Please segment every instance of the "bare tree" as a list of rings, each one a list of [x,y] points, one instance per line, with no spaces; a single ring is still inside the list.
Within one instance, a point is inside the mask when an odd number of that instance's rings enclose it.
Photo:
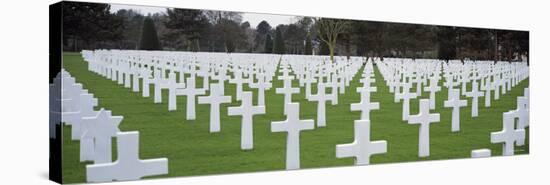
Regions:
[[[330,54],[330,59],[333,63],[334,61],[334,51],[337,43],[337,39],[339,35],[347,31],[349,23],[348,21],[344,20],[334,19],[322,18],[318,18],[315,22],[316,26],[316,30],[319,38],[320,39],[327,44]]]

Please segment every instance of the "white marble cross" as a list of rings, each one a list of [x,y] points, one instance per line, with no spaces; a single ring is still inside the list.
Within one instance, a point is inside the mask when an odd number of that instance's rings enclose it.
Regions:
[[[381,154],[387,152],[387,142],[384,140],[370,142],[370,120],[355,120],[354,125],[354,142],[349,144],[340,144],[336,146],[336,157],[338,158],[355,157],[355,165],[368,165],[370,162],[370,156],[374,154]]]
[[[129,70],[132,70],[128,67],[130,67],[128,63],[124,63],[124,87],[126,88],[130,88],[131,86],[131,73],[133,73]]]
[[[451,91],[451,95],[449,100],[444,101],[444,107],[451,107],[452,109],[452,123],[451,121],[452,128],[452,132],[456,132],[460,130],[460,107],[468,106],[467,105],[467,100],[460,100],[460,90],[458,89],[448,89]]]
[[[421,96],[422,95],[422,91],[423,87],[422,89],[423,81],[421,75],[417,74],[414,80],[417,86],[416,88],[417,92],[416,93],[417,97]]]
[[[288,104],[292,103],[292,94],[295,94],[300,92],[300,89],[298,88],[293,88],[292,85],[292,81],[293,77],[291,76],[280,76],[279,79],[282,79],[284,83],[282,88],[276,88],[276,93],[279,94],[283,94],[284,96],[284,111],[285,115],[288,114],[288,107],[287,109]]]
[[[326,125],[326,111],[325,109],[326,105],[326,101],[331,100],[335,98],[334,94],[326,94],[325,91],[325,84],[321,82],[317,85],[318,91],[317,89],[317,94],[309,96],[312,101],[316,101],[318,102],[317,109],[317,126],[320,127],[325,127]]]
[[[470,92],[466,92],[466,96],[472,98],[471,111],[471,117],[477,117],[478,115],[478,98],[484,96],[484,93],[480,91],[478,91],[478,85],[477,80],[473,80],[472,85],[472,89]]]
[[[527,97],[523,96],[525,97],[517,97],[517,105],[515,110],[511,111],[514,117],[514,123],[516,118],[518,119],[516,128],[521,129],[525,129],[529,124],[529,114],[528,101]],[[517,146],[523,146],[525,141],[524,139],[522,140],[518,140],[516,143]]]
[[[525,139],[525,130],[523,129],[515,129],[514,117],[513,112],[505,112],[507,113],[503,113],[503,130],[498,132],[492,132],[491,135],[491,143],[503,143],[503,155],[507,156],[510,155],[514,155],[514,143]]]
[[[419,157],[426,157],[430,155],[430,154],[429,137],[430,139],[429,132],[430,124],[432,123],[439,122],[440,120],[440,113],[430,114],[429,109],[429,100],[427,99],[421,99],[420,102],[419,114],[410,116],[408,122],[410,124],[420,124],[419,133],[419,154],[418,152]]]
[[[435,97],[436,92],[438,92],[441,90],[441,86],[440,88],[437,83],[438,81],[436,77],[435,76],[431,78],[430,77],[430,82],[429,86],[424,88],[425,91],[429,91],[430,92],[429,96],[430,104],[430,110],[434,110],[436,106],[435,105],[436,100]]]
[[[416,93],[409,92],[411,84],[407,83],[404,83],[400,85],[403,87],[403,92],[397,94],[397,98],[399,99],[403,99],[402,114],[402,120],[404,121],[408,120],[408,119],[410,115],[409,110],[410,112],[410,99],[418,97]]]
[[[184,95],[188,98],[185,99],[187,100],[186,105],[186,119],[189,120],[195,120],[196,116],[195,105],[195,100],[197,95],[201,95],[205,94],[205,89],[199,88],[201,89],[196,88],[195,77],[191,77],[187,79],[186,89],[177,89],[176,91],[176,95]]]
[[[331,92],[335,97],[331,102],[332,105],[337,105],[338,103],[338,93],[339,85],[337,80],[335,76],[337,75],[335,74],[331,75],[331,77],[332,80],[326,83],[330,84],[331,90]]]
[[[377,92],[377,87],[374,87],[370,86],[370,82],[365,83],[362,87],[358,87],[356,88],[356,92],[366,91],[371,92]],[[366,79],[371,79],[369,78],[363,78]],[[370,80],[366,80],[364,81],[368,81]]]
[[[241,106],[237,107],[228,107],[228,115],[233,116],[238,115],[242,115],[241,130],[241,150],[248,150],[253,149],[253,116],[260,114],[265,114],[265,106],[254,106],[252,100],[252,92],[242,92]]]
[[[300,169],[300,131],[305,130],[310,130],[314,129],[314,120],[300,120],[299,117],[300,112],[299,109],[299,103],[291,103],[287,105],[288,109],[287,119],[284,121],[271,122],[271,132],[287,132],[287,138],[286,161],[286,169]]]
[[[82,118],[85,117],[89,117],[97,115],[97,111],[94,111],[94,107],[97,106],[97,99],[92,96],[94,95],[87,93],[80,95],[80,104],[81,108],[75,119],[70,119],[72,120],[71,127],[71,136],[72,140],[77,140],[81,139],[82,133]]]
[[[469,81],[470,81],[470,77],[468,72],[465,70],[464,70],[461,75],[460,78],[461,76],[460,80],[461,84],[461,93],[464,94],[466,93],[466,86]]]
[[[361,115],[360,120],[370,120],[370,111],[372,110],[376,110],[380,109],[379,102],[370,102],[370,91],[363,89],[358,89],[361,95],[361,101],[358,103],[352,103],[350,106],[351,111],[361,111]]]
[[[151,78],[150,80],[151,73],[149,69],[145,67],[141,70],[140,75],[142,79],[142,97],[149,97],[150,95],[150,88],[149,86],[152,82]]]
[[[453,89],[455,85],[456,85],[452,76],[447,76],[446,78],[446,82],[445,80],[444,84],[447,88],[447,98],[449,98],[450,97],[452,92],[451,93],[451,89]]]
[[[86,117],[82,118],[82,127],[83,131],[81,140],[92,140],[94,147],[94,152],[93,156],[95,164],[103,163],[107,163],[111,162],[111,138],[117,135],[115,134],[120,131],[118,127],[123,118],[122,116],[112,116],[111,111],[107,111],[102,108],[102,109],[98,111],[96,116],[92,117]],[[88,146],[80,146],[86,148]]]
[[[500,89],[499,91],[501,84],[501,80],[499,76],[499,74],[496,74],[493,78],[492,88],[494,91],[494,100],[499,100],[500,98]]]
[[[528,126],[529,125],[528,120],[529,114],[528,101],[527,97],[523,96],[525,97],[517,97],[517,108],[514,110],[518,119],[518,123],[517,128],[524,128]]]
[[[242,98],[243,87],[243,83],[245,83],[245,79],[242,78],[242,71],[238,69],[234,71],[234,78],[230,79],[229,78],[229,83],[237,84],[236,85],[236,100],[241,100]]]
[[[314,78],[312,73],[311,72],[307,72],[303,81],[305,84],[305,93],[306,99],[310,100],[311,92],[311,84],[317,82],[316,78]]]
[[[487,77],[485,81],[484,87],[485,93],[484,97],[485,101],[485,107],[490,107],[491,105],[491,92],[492,86],[490,81],[490,77]]]
[[[168,159],[164,158],[141,160],[139,157],[139,133],[136,131],[132,132],[117,132],[117,145],[118,157],[117,161],[101,164],[86,165],[86,176],[87,182],[103,182],[118,181],[137,180],[143,177],[150,176],[168,174]]]
[[[157,70],[156,72],[155,70],[153,82],[154,84],[154,103],[161,103],[162,101],[162,84],[165,83],[166,79],[165,81],[162,71],[161,73],[161,70]]]
[[[74,84],[67,85],[63,84],[61,95],[61,99],[62,105],[61,107],[64,114],[70,112],[77,112],[80,110],[79,103],[80,94],[83,92],[83,88],[82,84],[78,83],[72,83]],[[65,119],[63,116],[63,121],[65,121]]]
[[[267,90],[271,88],[272,87],[271,83],[266,80],[266,75],[262,73],[258,73],[258,82],[256,83],[251,83],[248,85],[252,88],[254,88],[258,89],[258,105],[263,106],[265,105],[265,90]]]
[[[177,109],[177,98],[176,93],[177,89],[181,89],[185,87],[185,84],[176,82],[176,75],[174,72],[170,72],[172,73],[169,73],[169,77],[167,81],[167,83],[161,84],[161,88],[165,88],[168,89],[168,111],[173,111]]]
[[[134,67],[131,68],[132,74],[132,92],[139,92],[139,77],[140,69],[134,66]]]
[[[217,83],[212,83],[210,88],[210,95],[208,96],[204,96],[198,97],[198,103],[201,104],[210,104],[210,131],[211,133],[220,131],[220,104],[225,103],[230,103],[231,101],[231,96],[224,96],[224,92],[221,91],[221,84]]]

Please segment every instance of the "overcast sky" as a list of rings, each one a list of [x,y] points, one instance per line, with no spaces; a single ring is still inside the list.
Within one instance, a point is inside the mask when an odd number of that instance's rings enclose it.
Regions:
[[[244,13],[242,14],[243,22],[247,21],[250,23],[251,27],[255,28],[262,20],[266,20],[273,28],[280,24],[288,24],[296,22],[294,16],[288,16],[269,14]],[[111,9],[109,10],[113,13],[121,9],[132,9],[137,11],[144,15],[165,12],[166,8],[161,7],[143,6],[130,5],[116,4],[111,4]]]

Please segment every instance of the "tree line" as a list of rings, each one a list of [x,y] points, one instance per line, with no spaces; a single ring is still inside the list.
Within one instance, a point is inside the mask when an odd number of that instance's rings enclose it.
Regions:
[[[514,61],[529,57],[529,32],[523,31],[414,24],[303,17],[294,17],[294,23],[278,25],[274,27],[264,20],[254,27],[248,22],[243,20],[242,13],[222,11],[168,8],[166,12],[149,15],[143,15],[135,10],[121,10],[111,13],[109,4],[71,2],[64,2],[63,11],[63,45],[65,51],[79,51],[83,49],[128,49],[223,52],[264,53],[308,55],[364,56],[368,58],[380,57],[425,58],[472,60],[501,60]]]

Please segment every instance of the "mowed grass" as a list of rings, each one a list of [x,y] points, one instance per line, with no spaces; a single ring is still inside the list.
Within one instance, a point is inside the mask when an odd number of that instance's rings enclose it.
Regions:
[[[232,104],[221,104],[221,133],[209,133],[209,104],[196,104],[196,121],[185,120],[185,96],[177,96],[177,111],[167,111],[167,90],[163,90],[163,102],[159,104],[153,103],[153,87],[151,87],[151,97],[146,98],[112,81],[87,70],[87,66],[79,53],[64,53],[63,66],[99,100],[99,106],[112,111],[113,115],[123,115],[124,119],[119,127],[121,131],[139,131],[140,141],[140,159],[161,158],[168,158],[169,174],[161,176],[147,177],[152,178],[249,172],[285,169],[286,132],[274,133],[270,131],[271,122],[284,120],[283,109],[283,95],[275,94],[275,88],[283,86],[282,81],[274,79],[272,88],[266,92],[266,114],[254,116],[254,150],[244,151],[240,149],[240,138],[241,120],[240,116],[227,116],[227,107],[241,105],[235,98],[235,85],[226,82],[225,94],[232,96]],[[380,73],[375,66],[376,86],[379,90],[371,95],[371,102],[380,102],[380,110],[371,111],[371,140],[386,140],[388,144],[387,153],[371,156],[371,164],[444,159],[469,158],[471,150],[483,148],[491,148],[493,157],[502,155],[502,144],[490,144],[490,133],[502,130],[502,113],[514,109],[516,105],[516,96],[523,96],[523,89],[529,85],[528,78],[492,104],[491,108],[484,108],[484,97],[479,99],[479,117],[471,119],[471,99],[468,98],[468,107],[461,108],[461,132],[451,132],[451,108],[443,108],[443,102],[448,96],[445,88],[437,93],[436,112],[441,114],[441,121],[430,125],[430,157],[418,158],[418,125],[410,125],[401,120],[402,103],[393,103],[393,96],[384,82]],[[354,91],[360,85],[359,80],[361,75],[357,74],[344,94],[339,94],[339,104],[334,106],[327,102],[327,127],[300,132],[301,168],[315,168],[353,165],[354,158],[336,159],[335,149],[336,145],[354,142],[354,120],[360,119],[360,112],[350,112],[350,104],[360,102],[360,95]],[[63,183],[85,182],[85,163],[79,162],[79,142],[70,140],[70,126],[63,126]],[[306,101],[303,87],[301,93],[292,97],[293,102],[300,102],[300,119],[316,119],[317,102]],[[515,147],[516,154],[529,154],[529,139],[522,147]],[[418,114],[418,98],[411,101],[411,114]],[[257,91],[245,85],[244,91],[254,91],[254,103],[257,99]],[[113,139],[113,160],[116,160],[116,139]],[[428,98],[429,93],[423,93],[421,98]],[[203,85],[198,77],[197,88]],[[312,87],[312,93],[316,94],[316,86]],[[293,86],[298,86],[298,82],[294,79]],[[414,86],[410,91],[416,91]]]

